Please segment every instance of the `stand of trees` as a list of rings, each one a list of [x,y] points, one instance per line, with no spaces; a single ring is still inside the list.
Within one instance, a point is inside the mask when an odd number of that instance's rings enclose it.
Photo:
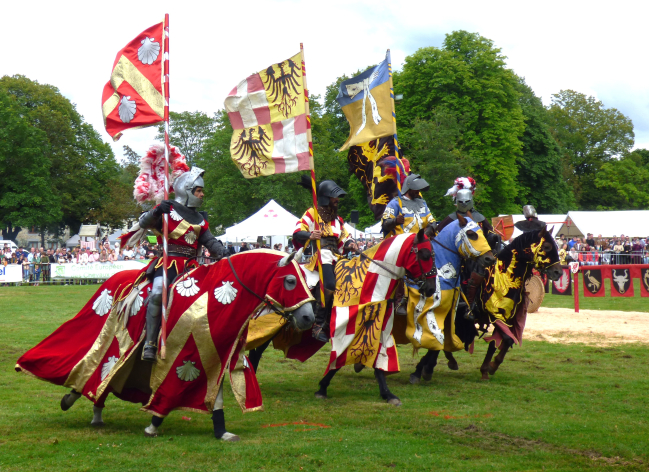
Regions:
[[[649,150],[632,150],[634,143],[633,123],[615,108],[606,108],[599,100],[569,89],[557,92],[547,108],[520,76],[506,67],[505,58],[492,41],[475,33],[457,31],[447,35],[441,48],[424,47],[407,57],[402,69],[394,74],[395,94],[404,94],[396,106],[398,129],[403,154],[411,161],[413,171],[422,175],[432,186],[425,196],[435,217],[442,218],[454,209],[451,199],[443,196],[457,176],[472,176],[478,181],[476,199],[479,210],[489,217],[504,213],[520,212],[523,204],[533,204],[540,213],[562,213],[569,210],[638,209],[649,207]],[[139,156],[126,146],[122,165],[117,163],[108,145],[54,86],[42,85],[21,76],[0,78],[0,221],[5,237],[11,238],[23,226],[56,229],[68,224],[74,232],[83,221],[96,221],[113,227],[138,216],[140,209],[132,200],[132,186],[138,171]],[[300,175],[288,174],[246,180],[232,163],[229,150],[232,131],[226,114],[220,109],[211,115],[201,112],[171,113],[171,140],[187,157],[188,163],[206,169],[206,209],[211,216],[212,226],[226,227],[241,221],[272,198],[297,216],[312,204],[311,194],[296,184]],[[349,192],[339,211],[348,220],[352,209],[360,210],[360,229],[374,223],[363,187],[348,170],[346,153],[337,152],[349,133],[349,126],[335,99],[340,83],[350,77],[343,75],[326,88],[325,96],[311,96],[312,129],[317,179],[333,179]],[[159,128],[158,140],[163,140],[163,128]]]

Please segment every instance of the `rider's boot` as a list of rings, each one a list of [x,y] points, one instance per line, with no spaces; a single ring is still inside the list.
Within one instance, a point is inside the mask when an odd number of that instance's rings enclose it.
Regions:
[[[156,317],[151,313],[155,307],[155,305],[149,304],[146,316],[146,335],[145,342],[142,354],[142,360],[153,363],[157,362],[157,352],[158,348],[157,343],[161,322],[161,313],[158,313]]]
[[[313,337],[317,340],[325,343],[329,340],[331,311],[333,303],[333,291],[327,290],[325,288],[324,292],[325,302],[324,306],[318,304],[315,315],[315,321],[313,325],[312,332]]]

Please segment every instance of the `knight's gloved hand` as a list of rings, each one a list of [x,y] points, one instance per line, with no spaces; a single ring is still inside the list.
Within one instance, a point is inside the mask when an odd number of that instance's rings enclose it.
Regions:
[[[397,224],[403,224],[405,220],[403,214],[399,214],[395,219]]]
[[[155,212],[157,216],[159,216],[163,214],[167,214],[171,212],[171,207],[174,201],[170,200],[164,200],[155,208]]]

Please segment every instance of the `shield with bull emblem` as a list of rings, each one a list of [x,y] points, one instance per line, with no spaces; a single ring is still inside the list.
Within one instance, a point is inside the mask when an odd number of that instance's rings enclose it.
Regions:
[[[611,269],[611,295],[614,297],[634,297],[634,292],[630,270],[629,268],[624,269]]]

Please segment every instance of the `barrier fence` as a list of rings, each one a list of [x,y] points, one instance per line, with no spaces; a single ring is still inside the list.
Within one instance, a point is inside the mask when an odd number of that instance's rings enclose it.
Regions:
[[[577,259],[573,262],[578,262],[582,265],[622,265],[649,264],[649,253],[645,250],[641,251],[632,251],[628,253],[618,253],[611,251],[577,251]],[[569,251],[566,255],[569,256]]]
[[[37,282],[40,283],[88,280],[105,280],[115,274],[124,270],[137,270],[142,269],[143,265],[149,260],[135,261],[118,261],[110,263],[103,263],[97,262],[86,264],[48,264],[47,266],[41,265],[41,276],[44,280]],[[0,265],[0,284],[13,283],[22,283],[26,280],[29,280],[30,271],[34,274],[34,266],[29,267],[18,264],[10,264],[6,266]],[[49,268],[49,277],[44,276],[43,270],[47,273],[46,267]]]

